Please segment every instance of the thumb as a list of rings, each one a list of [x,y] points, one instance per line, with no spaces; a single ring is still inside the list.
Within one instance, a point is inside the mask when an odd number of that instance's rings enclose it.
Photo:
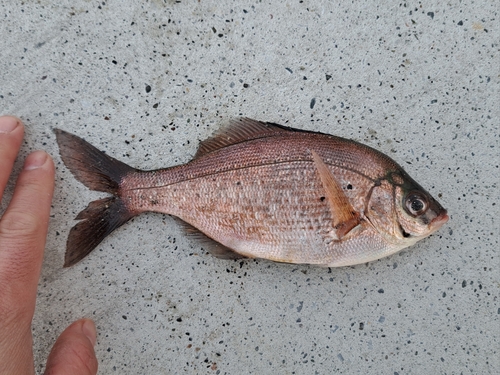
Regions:
[[[73,323],[63,331],[56,341],[49,355],[46,366],[45,375],[64,375],[68,374],[81,375],[93,375],[97,374],[98,364],[94,350],[94,346],[96,342],[96,330],[94,322],[89,319],[82,319]]]

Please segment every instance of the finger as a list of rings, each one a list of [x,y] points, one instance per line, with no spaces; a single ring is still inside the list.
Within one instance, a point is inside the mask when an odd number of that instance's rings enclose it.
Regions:
[[[79,375],[94,375],[97,373],[98,365],[94,350],[94,346],[96,342],[96,329],[92,320],[86,319],[81,319],[70,325],[59,337],[53,347],[47,361],[46,370],[44,375],[64,375],[68,374]]]
[[[36,295],[36,291],[45,244],[52,196],[54,187],[54,165],[49,155],[42,151],[38,151],[28,155],[23,169],[18,178],[12,199],[0,222],[0,300],[2,304],[0,311],[0,318],[4,319],[3,324],[20,318],[19,314],[25,315],[24,319],[29,323],[33,313]]]
[[[13,166],[13,165],[21,144],[24,131],[24,128],[21,122],[18,118],[10,116],[2,116],[0,119],[0,201],[1,201],[4,190]]]
[[[33,355],[32,346],[33,346],[31,330],[29,324],[25,329],[20,330],[16,327],[2,327],[0,323],[0,330],[2,333],[0,336],[0,374],[34,374]]]

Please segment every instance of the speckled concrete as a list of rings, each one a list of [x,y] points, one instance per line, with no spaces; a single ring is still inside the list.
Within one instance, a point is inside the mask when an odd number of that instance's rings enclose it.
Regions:
[[[95,319],[98,329],[97,351],[101,374],[491,374],[499,370],[499,158],[499,4],[489,0],[453,2],[432,1],[385,4],[381,2],[271,1],[95,1],[73,0],[16,2],[0,0],[0,113],[20,116],[28,125],[22,155],[42,147],[56,157],[57,184],[34,324],[36,369],[41,372],[52,341],[71,321],[84,316]],[[240,115],[339,135],[359,140],[390,155],[448,208],[451,220],[441,231],[402,253],[365,265],[336,269],[277,264],[265,261],[226,261],[213,258],[194,239],[186,237],[172,217],[145,213],[114,233],[89,257],[73,268],[62,269],[66,237],[76,215],[91,200],[103,195],[90,191],[76,181],[60,161],[52,129],[58,127],[75,133],[134,167],[153,169],[189,161],[199,144],[229,119]]]

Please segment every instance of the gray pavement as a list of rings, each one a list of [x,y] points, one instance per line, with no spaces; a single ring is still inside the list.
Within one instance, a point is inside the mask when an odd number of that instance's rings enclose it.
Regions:
[[[98,330],[97,354],[102,374],[496,374],[500,369],[499,240],[499,6],[497,1],[355,2],[297,1],[279,3],[268,1],[95,1],[73,0],[19,2],[0,0],[0,113],[22,117],[28,129],[16,173],[28,152],[43,148],[53,155],[57,165],[57,183],[33,329],[36,370],[42,372],[47,355],[57,335],[72,321],[83,316],[95,319]],[[184,163],[194,155],[198,144],[230,119],[240,115],[355,139],[374,147],[391,156],[448,209],[451,219],[439,232],[399,254],[364,265],[334,269],[272,263],[259,260],[235,261],[218,260],[205,252],[196,240],[185,235],[174,218],[153,213],[139,216],[107,238],[88,258],[72,268],[62,269],[66,237],[76,214],[101,193],[91,192],[75,180],[60,161],[52,128],[69,130],[134,167],[152,169]],[[13,177],[1,207],[2,211],[12,193]]]

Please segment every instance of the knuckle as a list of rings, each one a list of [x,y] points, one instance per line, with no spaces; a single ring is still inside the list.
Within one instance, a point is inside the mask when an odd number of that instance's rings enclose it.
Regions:
[[[28,240],[35,237],[41,225],[40,219],[34,214],[29,212],[11,211],[7,211],[2,218],[0,222],[0,236],[5,239],[19,238],[21,240]]]
[[[42,230],[40,221],[35,215],[27,213],[15,211],[8,211],[0,221],[0,244],[2,252],[0,268],[0,280],[7,280],[13,288],[30,280],[38,273],[37,268],[39,267],[38,260],[40,256],[39,246],[43,246],[44,242],[39,238]],[[9,289],[4,289],[5,292]]]
[[[3,303],[0,303],[0,321],[2,327],[17,327],[31,324],[32,312],[26,305],[23,300],[20,304],[19,297],[19,293],[13,288],[11,288],[11,284],[8,280],[7,282],[0,282],[0,299]]]
[[[34,279],[33,276],[37,274],[37,264],[33,257],[32,247],[21,245],[19,248],[17,243],[14,251],[6,257],[1,257],[4,262],[1,266],[1,279],[6,280],[11,287],[10,289],[6,288],[0,293],[0,295],[5,294],[11,290],[17,290],[17,292],[25,292],[27,289],[26,285],[23,290],[19,290],[24,285]],[[9,294],[16,298],[16,293],[13,292]]]

